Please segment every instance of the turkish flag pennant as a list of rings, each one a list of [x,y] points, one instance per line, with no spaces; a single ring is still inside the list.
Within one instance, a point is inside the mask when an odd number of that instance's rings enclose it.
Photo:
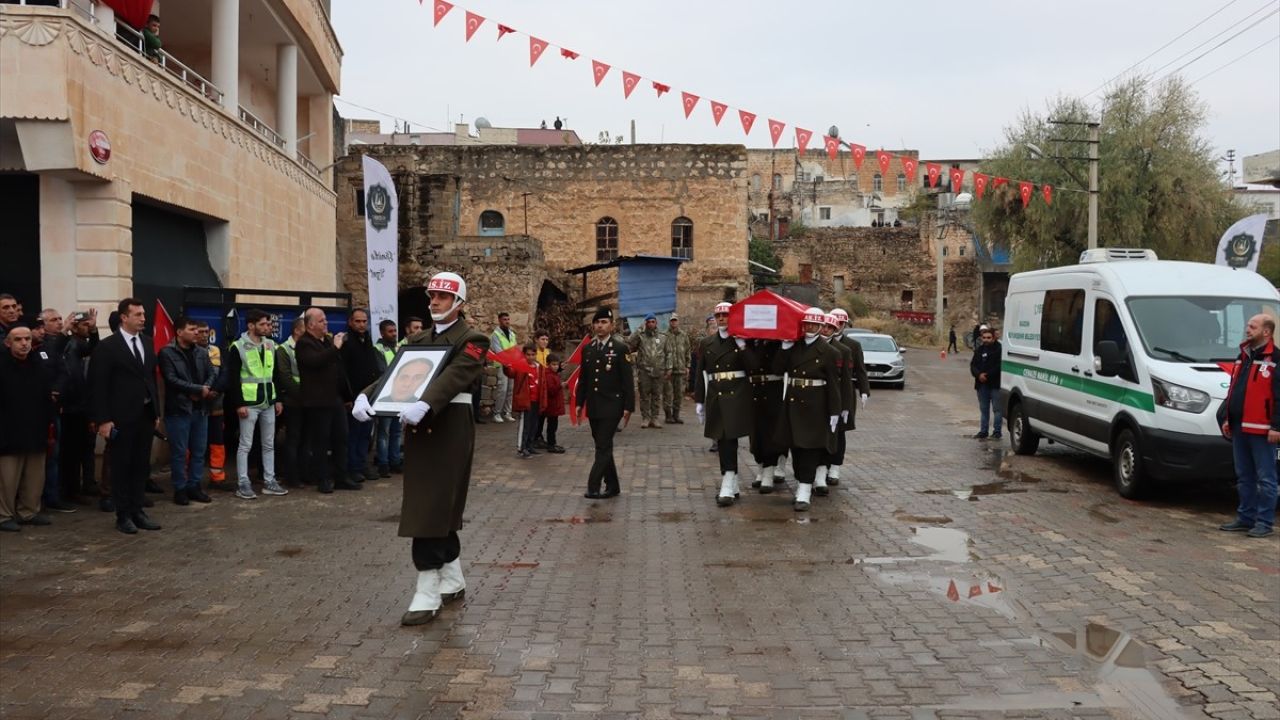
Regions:
[[[572,60],[576,60],[580,57],[579,53],[574,52],[566,48],[562,48],[560,53],[564,58]]]
[[[498,353],[493,354],[491,359],[495,361],[514,372],[521,373],[531,373],[535,370],[524,357],[522,346],[517,345]]]
[[[155,309],[153,325],[153,350],[157,353],[164,347],[174,341],[176,334],[174,323],[161,301],[157,298]]]
[[[756,118],[756,114],[743,110],[739,110],[740,120],[744,130],[744,134],[749,134]]]
[[[686,118],[690,118],[691,113],[696,106],[700,99],[700,97],[687,92],[682,91],[682,102],[685,112]]]
[[[980,584],[973,584],[970,588],[968,594],[968,598],[973,598],[981,595],[983,591]]]
[[[715,125],[718,126],[727,110],[727,105],[713,100],[710,101]]]
[[[852,144],[850,146],[853,159],[856,169],[860,170],[866,155],[866,149],[864,145]]]
[[[976,172],[973,175],[977,198],[980,200],[983,198],[989,179],[988,175]]]
[[[530,40],[529,55],[531,68],[536,63],[543,53],[548,45],[547,42],[530,35]]]
[[[808,130],[797,127],[795,130],[799,154],[803,155],[812,136],[812,132]]]
[[[1044,199],[1047,205],[1051,205],[1053,189],[1051,185],[1045,184],[1041,188],[1041,192]]]
[[[505,34],[517,32],[514,28],[502,24],[498,24],[498,35],[497,40],[501,40]]]
[[[950,580],[948,588],[946,592],[946,597],[950,600],[954,602],[958,601],[960,597],[956,583],[954,580]]]
[[[891,161],[892,156],[888,153],[880,149],[877,153],[877,161],[882,175],[887,175]]]
[[[641,77],[627,71],[623,71],[624,98],[628,98],[637,85]]]
[[[958,193],[962,192],[964,175],[964,169],[952,167],[949,171],[949,176],[952,193]]]
[[[785,123],[771,119],[768,122],[769,130],[773,145],[775,148],[786,126]]]
[[[655,90],[658,98],[660,97],[671,89],[669,85],[663,84],[653,80],[652,85]]]
[[[576,426],[580,421],[578,416],[576,399],[578,383],[580,376],[582,354],[584,349],[591,339],[591,335],[587,334],[582,340],[566,362],[575,367],[567,381],[569,397],[570,422]],[[585,417],[585,407],[582,413]]]
[[[926,169],[928,181],[931,188],[936,188],[941,175],[941,165],[930,162],[926,164]]]
[[[1019,193],[1024,207],[1028,206],[1034,191],[1034,186],[1032,183],[1025,181],[1019,181]]]
[[[474,34],[483,23],[485,18],[468,10],[466,13],[466,41],[469,42]]]
[[[598,87],[611,68],[611,66],[596,60],[592,60],[593,74],[595,85]]]
[[[831,136],[824,136],[824,144],[830,159],[834,161],[837,157],[839,152],[839,140]]]
[[[443,19],[454,6],[445,0],[434,0],[434,26],[438,26],[439,22]]]
[[[909,183],[914,183],[918,166],[918,159],[909,157],[900,157],[900,162],[904,170],[904,173]]]
[[[1008,184],[1008,179],[1003,177],[996,177],[992,182],[992,188],[998,188]]]

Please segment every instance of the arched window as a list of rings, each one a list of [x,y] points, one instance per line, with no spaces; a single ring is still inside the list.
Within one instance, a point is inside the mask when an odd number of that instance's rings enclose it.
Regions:
[[[751,175],[751,190],[754,192],[759,191],[761,187],[761,177],[758,173]]]
[[[897,184],[896,186],[897,192],[906,192],[906,177],[904,173],[899,173],[897,176]]]
[[[849,181],[852,189],[856,191],[860,189],[859,186],[859,178],[855,171],[849,178]]]
[[[772,181],[772,186],[774,190],[782,190],[782,178],[781,174],[774,173]]]
[[[686,217],[679,217],[672,222],[671,231],[671,256],[693,260],[693,222]]]
[[[604,217],[596,222],[596,254],[597,262],[608,262],[618,258],[618,222],[610,217]]]
[[[505,233],[505,222],[504,217],[500,212],[493,210],[487,210],[481,213],[479,220],[479,236],[503,236]]]
[[[876,173],[873,177],[873,192],[883,192],[883,178],[880,173]]]

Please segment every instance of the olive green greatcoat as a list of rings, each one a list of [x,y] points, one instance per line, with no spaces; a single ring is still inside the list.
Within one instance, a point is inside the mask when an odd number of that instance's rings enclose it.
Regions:
[[[702,339],[699,344],[702,361],[698,375],[695,379],[695,401],[704,404],[705,419],[704,436],[713,439],[732,439],[748,436],[754,427],[754,403],[752,387],[746,377],[718,380],[709,379],[711,375],[723,372],[748,372],[747,353],[738,346],[738,340],[732,337],[722,338],[718,333]]]
[[[785,447],[815,449],[835,450],[835,436],[830,429],[830,417],[838,415],[843,408],[840,390],[840,375],[836,364],[840,353],[828,343],[819,339],[811,343],[800,340],[793,347],[779,351],[775,358],[775,374],[786,374],[789,382],[785,387],[784,410],[777,425],[778,439]],[[790,380],[799,378],[825,381],[825,385],[814,387],[798,387],[789,384]]]
[[[854,389],[857,391],[850,404],[849,429],[856,429],[856,412],[861,395],[870,393],[869,377],[866,369],[863,350],[861,344],[851,336],[845,336],[840,339],[842,344],[850,348],[853,355],[852,373]]]
[[[853,374],[853,352],[849,347],[834,338],[830,341],[829,345],[841,355],[836,365],[840,376],[840,388],[842,404],[842,410],[849,412],[849,418],[847,422],[842,418],[837,427],[837,432],[843,432],[852,429],[855,400]]]

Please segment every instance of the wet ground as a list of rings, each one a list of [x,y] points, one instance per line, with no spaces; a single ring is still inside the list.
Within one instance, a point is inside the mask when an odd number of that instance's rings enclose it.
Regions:
[[[561,432],[568,454],[516,458],[512,425],[481,426],[463,546],[467,597],[425,628],[398,626],[414,584],[406,540],[395,537],[400,480],[378,481],[362,492],[323,496],[306,490],[247,502],[220,495],[210,506],[159,504],[153,514],[165,530],[126,538],[97,511],[54,517],[55,525],[0,537],[0,718],[657,718],[697,716],[899,718],[1280,718],[1280,539],[1251,540],[1215,530],[1235,505],[1229,485],[1175,486],[1140,504],[1115,495],[1106,462],[1053,446],[1034,458],[1014,457],[1000,444],[971,440],[976,412],[966,360],[913,351],[906,391],[876,390],[852,437],[842,483],[804,515],[791,511],[789,491],[763,496],[747,491],[733,508],[715,507],[718,474],[696,424],[622,432],[617,445],[624,495],[604,502],[581,498],[592,449],[585,429]]]

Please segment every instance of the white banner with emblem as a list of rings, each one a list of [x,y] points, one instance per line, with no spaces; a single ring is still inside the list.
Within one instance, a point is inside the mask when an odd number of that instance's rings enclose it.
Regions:
[[[386,167],[365,154],[362,158],[364,185],[367,269],[371,335],[377,337],[377,326],[384,318],[398,323],[398,203],[395,185]]]
[[[1267,220],[1267,214],[1257,214],[1239,220],[1224,233],[1219,242],[1215,260],[1216,264],[1237,268],[1245,268],[1256,272]]]

